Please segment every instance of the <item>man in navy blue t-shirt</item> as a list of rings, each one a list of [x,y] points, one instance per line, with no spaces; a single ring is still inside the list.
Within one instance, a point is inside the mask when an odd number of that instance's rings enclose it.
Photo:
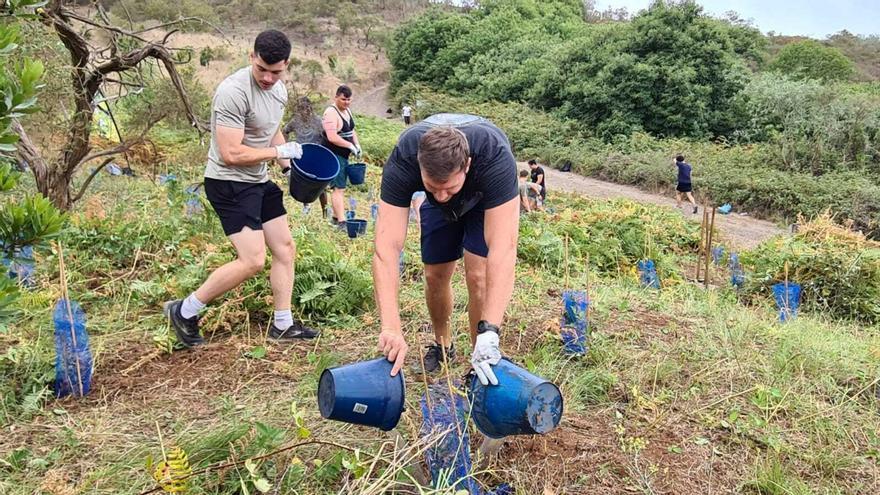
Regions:
[[[391,373],[395,376],[403,364],[408,347],[402,333],[398,302],[399,279],[398,260],[405,241],[411,197],[417,191],[425,191],[427,199],[421,207],[421,257],[425,265],[426,299],[436,342],[429,347],[424,359],[425,371],[437,371],[444,362],[454,357],[450,321],[453,307],[452,278],[458,259],[464,258],[471,340],[474,344],[471,363],[482,384],[498,384],[492,368],[501,358],[499,343],[500,326],[513,290],[519,219],[519,206],[516,162],[505,134],[488,120],[471,115],[439,114],[427,118],[404,131],[384,167],[373,263],[375,294],[381,322],[379,348],[394,365]]]
[[[678,155],[675,159],[675,164],[677,167],[678,172],[676,194],[676,199],[677,207],[681,209],[682,194],[685,194],[692,206],[694,215],[698,212],[698,208],[694,199],[692,192],[692,179],[691,174],[692,170],[692,166],[685,162],[683,155]]]

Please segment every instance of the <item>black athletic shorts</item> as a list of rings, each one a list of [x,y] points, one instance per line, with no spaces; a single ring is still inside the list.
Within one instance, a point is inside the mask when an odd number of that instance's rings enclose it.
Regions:
[[[676,190],[677,191],[683,193],[692,192],[692,184],[690,183],[678,183]]]
[[[248,183],[233,181],[211,179],[206,177],[204,181],[206,196],[219,218],[224,231],[227,236],[240,232],[246,226],[254,230],[262,230],[262,224],[287,213],[283,205],[283,192],[272,180],[264,183]]]

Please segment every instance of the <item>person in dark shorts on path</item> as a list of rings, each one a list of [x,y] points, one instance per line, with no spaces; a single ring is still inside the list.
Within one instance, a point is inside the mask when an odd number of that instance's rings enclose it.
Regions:
[[[395,376],[403,364],[408,348],[401,327],[398,293],[399,289],[398,258],[405,241],[410,200],[414,192],[424,190],[428,199],[421,208],[421,254],[425,269],[425,294],[435,339],[424,357],[425,372],[438,371],[445,361],[455,359],[450,320],[453,309],[452,277],[459,259],[463,257],[467,289],[470,333],[473,348],[471,363],[481,384],[498,384],[492,368],[501,358],[499,343],[500,328],[513,291],[519,219],[519,203],[516,162],[506,135],[492,123],[480,117],[458,114],[439,114],[427,118],[404,131],[384,166],[373,262],[375,294],[381,322],[379,348],[393,365],[391,374]]]
[[[692,166],[685,162],[685,158],[681,155],[676,156],[674,163],[677,167],[678,172],[676,194],[676,200],[677,208],[681,208],[682,195],[685,194],[692,206],[692,213],[695,214],[699,211],[692,193],[692,179],[691,174],[692,170]]]
[[[324,145],[336,155],[340,168],[338,175],[331,182],[331,205],[337,226],[341,229],[345,229],[345,212],[344,191],[348,183],[349,157],[353,154],[357,159],[362,154],[357,134],[355,130],[355,121],[350,109],[352,98],[352,91],[348,86],[342,85],[337,88],[333,104],[323,111],[323,125],[325,140]]]
[[[293,284],[295,248],[283,204],[283,191],[268,178],[267,161],[275,160],[289,169],[290,159],[302,157],[302,148],[298,142],[285,142],[280,126],[287,101],[287,91],[281,79],[287,68],[291,46],[287,37],[279,31],[269,30],[257,35],[249,66],[241,69],[226,78],[217,88],[212,102],[211,119],[211,138],[204,180],[206,196],[217,214],[223,229],[236,251],[236,259],[216,269],[200,287],[185,299],[165,302],[164,312],[182,345],[190,347],[205,343],[199,331],[199,312],[210,302],[264,270],[267,247],[272,255],[270,279],[275,309],[273,322],[269,330],[269,338],[278,341],[316,337],[318,332],[293,320],[290,308]]]
[[[543,168],[537,164],[536,160],[532,159],[528,161],[528,163],[531,170],[531,182],[540,186],[540,197],[539,206],[542,206],[546,199],[546,176]]]

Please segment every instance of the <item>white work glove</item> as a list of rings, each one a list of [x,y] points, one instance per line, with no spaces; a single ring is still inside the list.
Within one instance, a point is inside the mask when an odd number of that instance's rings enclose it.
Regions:
[[[353,143],[352,144],[350,148],[352,152],[356,157],[360,157],[360,156],[362,152],[361,148],[357,145]]]
[[[498,380],[493,371],[491,365],[497,364],[500,360],[502,356],[499,347],[499,337],[497,333],[492,331],[487,331],[477,335],[474,349],[472,354],[471,363],[476,374],[482,385],[488,385],[490,382],[493,386],[498,384]]]
[[[298,159],[302,157],[302,147],[299,143],[295,142],[289,142],[282,144],[275,147],[277,154],[277,159]]]

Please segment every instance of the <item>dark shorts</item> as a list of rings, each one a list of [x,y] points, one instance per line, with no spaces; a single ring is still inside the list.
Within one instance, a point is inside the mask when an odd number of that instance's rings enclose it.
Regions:
[[[448,222],[439,209],[428,201],[424,201],[420,209],[421,229],[421,253],[423,264],[440,264],[458,260],[463,256],[463,250],[485,258],[488,254],[488,248],[484,236],[484,210],[475,208],[467,213],[457,222]]]
[[[262,224],[287,213],[283,205],[283,192],[274,182],[270,181],[263,183],[248,183],[204,178],[206,196],[219,218],[224,231],[227,236],[240,232],[245,226],[255,230],[262,230]]]
[[[678,183],[676,190],[677,191],[683,193],[692,192],[692,184],[690,183]]]
[[[331,181],[330,186],[331,189],[344,189],[347,187],[348,175],[348,171],[349,161],[347,158],[337,155],[336,156],[337,160],[339,163],[339,172],[335,178]]]
[[[411,121],[411,117],[409,116],[405,116],[403,117],[405,125],[409,125]]]

